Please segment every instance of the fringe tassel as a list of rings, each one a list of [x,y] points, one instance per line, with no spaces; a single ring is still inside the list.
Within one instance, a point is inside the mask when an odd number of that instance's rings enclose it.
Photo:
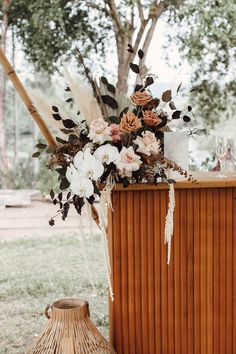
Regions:
[[[114,297],[111,278],[111,268],[109,252],[108,243],[107,232],[108,208],[112,209],[111,194],[114,184],[114,180],[109,176],[105,187],[101,193],[100,202],[100,206],[98,215],[99,217],[99,226],[102,232],[102,241],[103,245],[104,257],[106,264],[106,271],[110,297],[112,301],[114,301]]]
[[[166,216],[165,227],[165,244],[169,245],[168,246],[167,263],[169,266],[171,254],[171,243],[173,235],[174,223],[174,217],[175,201],[175,197],[174,184],[172,183],[170,184],[169,185],[169,198],[168,211]]]

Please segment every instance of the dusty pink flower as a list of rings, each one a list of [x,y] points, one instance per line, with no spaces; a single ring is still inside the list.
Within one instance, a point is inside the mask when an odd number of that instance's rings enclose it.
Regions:
[[[121,140],[121,134],[122,134],[121,132],[118,124],[112,124],[110,125],[111,131],[111,137],[113,142],[117,142]]]
[[[111,129],[107,122],[105,122],[103,118],[98,118],[100,119],[93,120],[90,125],[90,131],[88,135],[89,138],[93,140],[94,144],[95,143],[103,144],[106,141],[111,141],[112,139],[110,135],[111,133]]]
[[[138,146],[137,152],[139,152],[149,156],[152,154],[158,154],[160,151],[161,150],[160,141],[156,139],[155,135],[153,132],[147,131],[142,133],[142,137],[140,136],[137,137],[134,141]]]
[[[132,146],[128,147],[130,148],[123,147],[118,158],[115,162],[121,176],[124,177],[131,177],[133,171],[137,171],[140,167],[141,163],[142,165],[141,157],[136,154],[135,153]]]

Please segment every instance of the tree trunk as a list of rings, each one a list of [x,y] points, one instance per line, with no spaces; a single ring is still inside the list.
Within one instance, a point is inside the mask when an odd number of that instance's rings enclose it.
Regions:
[[[6,88],[6,79],[3,70],[0,70],[0,161],[5,171],[8,171],[10,167],[10,162],[7,153],[7,136],[6,132],[5,115],[5,108],[4,106],[5,102]],[[2,37],[2,41],[1,46],[4,52],[5,52],[6,48],[7,32],[8,28],[8,8],[10,4],[10,0],[4,0],[2,10],[3,8],[3,16]]]

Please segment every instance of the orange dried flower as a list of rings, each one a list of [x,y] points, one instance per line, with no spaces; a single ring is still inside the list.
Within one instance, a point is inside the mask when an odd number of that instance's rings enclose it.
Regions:
[[[142,91],[138,91],[134,93],[130,97],[133,104],[137,105],[144,106],[153,99],[150,93],[149,93],[145,91],[141,92]]]
[[[120,125],[120,131],[126,132],[130,133],[137,130],[142,127],[141,120],[132,112],[126,112],[128,113],[124,114],[121,120]]]
[[[154,111],[148,110],[147,111],[143,111],[143,119],[146,124],[150,126],[155,126],[159,125],[162,121]]]

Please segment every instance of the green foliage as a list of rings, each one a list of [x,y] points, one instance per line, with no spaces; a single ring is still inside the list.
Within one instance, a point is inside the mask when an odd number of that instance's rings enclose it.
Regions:
[[[48,72],[53,72],[59,63],[69,54],[73,51],[78,43],[83,43],[84,50],[89,50],[92,43],[98,44],[98,36],[97,29],[94,29],[89,18],[88,10],[76,5],[72,1],[60,0],[51,0],[47,1],[41,0],[36,1],[32,0],[12,0],[9,9],[9,24],[14,30],[16,36],[21,41],[28,60],[33,63],[37,69],[44,70]]]
[[[170,16],[169,21],[173,27],[173,31],[169,38],[169,44],[174,43],[178,45],[183,57],[187,59],[195,71],[192,77],[192,82],[194,86],[201,86],[201,91],[194,95],[195,100],[203,117],[210,126],[214,125],[222,116],[222,114],[230,104],[232,100],[236,95],[236,82],[232,78],[235,72],[236,66],[235,58],[236,56],[236,33],[235,29],[236,15],[236,4],[234,0],[190,0],[185,2],[173,16]]]

